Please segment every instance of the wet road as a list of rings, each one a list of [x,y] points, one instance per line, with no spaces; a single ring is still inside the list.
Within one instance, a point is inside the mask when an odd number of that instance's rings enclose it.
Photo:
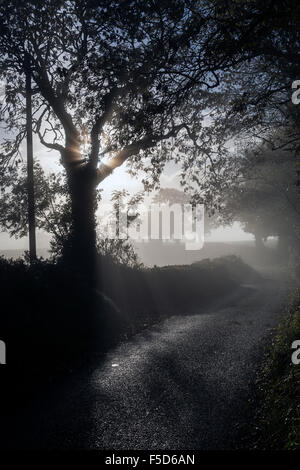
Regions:
[[[215,302],[210,308],[187,315],[174,317],[137,335],[108,354],[102,362],[92,367],[87,371],[69,378],[59,388],[50,392],[28,409],[19,415],[15,423],[11,423],[12,430],[9,438],[11,447],[36,448],[141,449],[225,449],[234,447],[239,425],[246,419],[247,403],[262,356],[262,349],[272,329],[278,324],[287,289],[282,281],[269,280],[260,285],[243,286],[233,295]]]

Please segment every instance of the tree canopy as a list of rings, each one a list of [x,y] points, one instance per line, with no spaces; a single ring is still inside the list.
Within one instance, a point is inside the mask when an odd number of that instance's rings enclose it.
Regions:
[[[33,81],[33,130],[46,148],[58,152],[68,177],[75,252],[81,253],[81,262],[93,258],[96,241],[95,226],[95,187],[116,168],[126,162],[132,176],[142,169],[144,187],[149,190],[159,185],[159,179],[166,163],[171,160],[180,165],[183,188],[199,192],[210,173],[226,176],[226,158],[228,142],[251,135],[265,137],[271,129],[281,126],[287,114],[290,119],[286,141],[299,145],[298,106],[290,107],[288,93],[299,63],[299,8],[295,0],[221,0],[173,0],[153,0],[146,2],[139,0],[45,0],[42,5],[36,0],[10,0],[0,5],[0,78],[6,82],[6,95],[1,105],[0,120],[5,133],[0,156],[1,176],[18,160],[21,143],[26,134],[24,88],[24,72],[30,73]],[[205,203],[217,206],[215,199],[206,197]]]
[[[298,187],[295,181],[295,174],[296,164],[293,152],[282,149],[273,150],[271,145],[265,143],[239,151],[229,157],[226,166],[226,182],[221,186],[217,178],[211,175],[210,187],[218,204],[218,217],[220,225],[228,225],[235,221],[239,221],[245,231],[253,234],[260,247],[264,238],[275,236],[287,241],[286,245],[291,247],[299,252],[300,227],[300,196]],[[272,136],[268,137],[272,141]]]
[[[2,54],[0,70],[7,83],[7,97],[0,116],[6,123],[9,138],[4,142],[2,158],[5,165],[16,154],[20,143],[25,134],[24,123],[24,103],[23,99],[25,58],[29,61],[35,86],[34,103],[34,130],[46,147],[60,152],[64,164],[80,162],[85,158],[91,169],[97,169],[100,158],[107,155],[110,163],[100,165],[95,182],[99,182],[113,169],[129,159],[135,168],[141,167],[152,174],[156,182],[166,159],[174,158],[187,166],[196,153],[207,159],[208,150],[207,133],[201,125],[205,110],[208,106],[208,90],[220,87],[220,73],[262,53],[252,46],[253,37],[262,38],[262,21],[270,13],[271,3],[267,2],[263,9],[258,9],[258,2],[216,2],[178,0],[174,1],[114,1],[46,0],[41,7],[40,2],[32,1],[9,1],[0,5],[0,24],[1,28],[0,47]],[[150,150],[159,143],[159,151],[154,154]],[[148,158],[147,163],[141,163],[141,153]],[[170,147],[176,148],[176,152],[170,153]]]

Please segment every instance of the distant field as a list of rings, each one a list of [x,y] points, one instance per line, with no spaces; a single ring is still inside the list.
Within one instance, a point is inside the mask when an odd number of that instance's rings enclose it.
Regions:
[[[0,256],[5,256],[3,257],[7,258],[17,259],[24,256],[24,250],[22,249],[12,249],[8,250],[0,250]],[[48,258],[49,256],[49,254],[48,249],[38,249],[37,252],[38,256],[45,257],[43,258]]]
[[[243,261],[255,267],[260,266],[268,265],[273,262],[273,251],[276,245],[275,241],[268,242],[265,255],[257,252],[254,241],[228,242],[224,243],[218,242],[207,242],[201,250],[191,251],[186,251],[181,243],[164,243],[160,241],[151,241],[147,243],[135,243],[134,246],[142,262],[147,266],[161,266],[186,264],[190,264],[207,258],[214,259],[222,256],[235,255],[242,257]],[[24,250],[20,249],[12,250],[0,250],[0,254],[6,258],[16,259],[24,255]],[[39,249],[38,255],[48,259],[49,253],[47,249]]]
[[[154,266],[152,265],[162,266],[178,264],[190,264],[207,258],[214,259],[222,256],[235,255],[239,256],[247,263],[253,266],[263,266],[267,264],[272,264],[274,256],[274,250],[277,242],[273,241],[268,242],[266,252],[262,254],[257,252],[254,241],[228,242],[224,243],[218,242],[207,242],[201,250],[193,251],[186,251],[181,243],[163,243],[159,240],[146,243],[136,243],[135,248],[143,263],[148,266]]]

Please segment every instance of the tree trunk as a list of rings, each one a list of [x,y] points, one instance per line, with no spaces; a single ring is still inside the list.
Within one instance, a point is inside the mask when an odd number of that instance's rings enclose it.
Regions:
[[[72,229],[66,250],[67,259],[69,264],[87,281],[90,287],[97,287],[98,283],[98,278],[96,240],[96,223],[95,219],[96,201],[96,188],[94,182],[93,172],[86,163],[83,165],[70,165],[68,168],[68,181],[70,192],[72,208]]]

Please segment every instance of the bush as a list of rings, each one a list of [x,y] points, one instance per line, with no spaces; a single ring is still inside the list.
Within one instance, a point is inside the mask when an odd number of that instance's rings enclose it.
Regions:
[[[255,426],[256,430],[251,437],[250,447],[257,449],[270,450],[300,450],[300,406],[299,402],[300,392],[300,365],[294,365],[291,360],[292,351],[291,346],[294,340],[300,340],[300,291],[297,291],[287,313],[278,327],[278,331],[268,355],[261,379],[260,378],[257,400],[258,398],[260,404],[255,417]]]

